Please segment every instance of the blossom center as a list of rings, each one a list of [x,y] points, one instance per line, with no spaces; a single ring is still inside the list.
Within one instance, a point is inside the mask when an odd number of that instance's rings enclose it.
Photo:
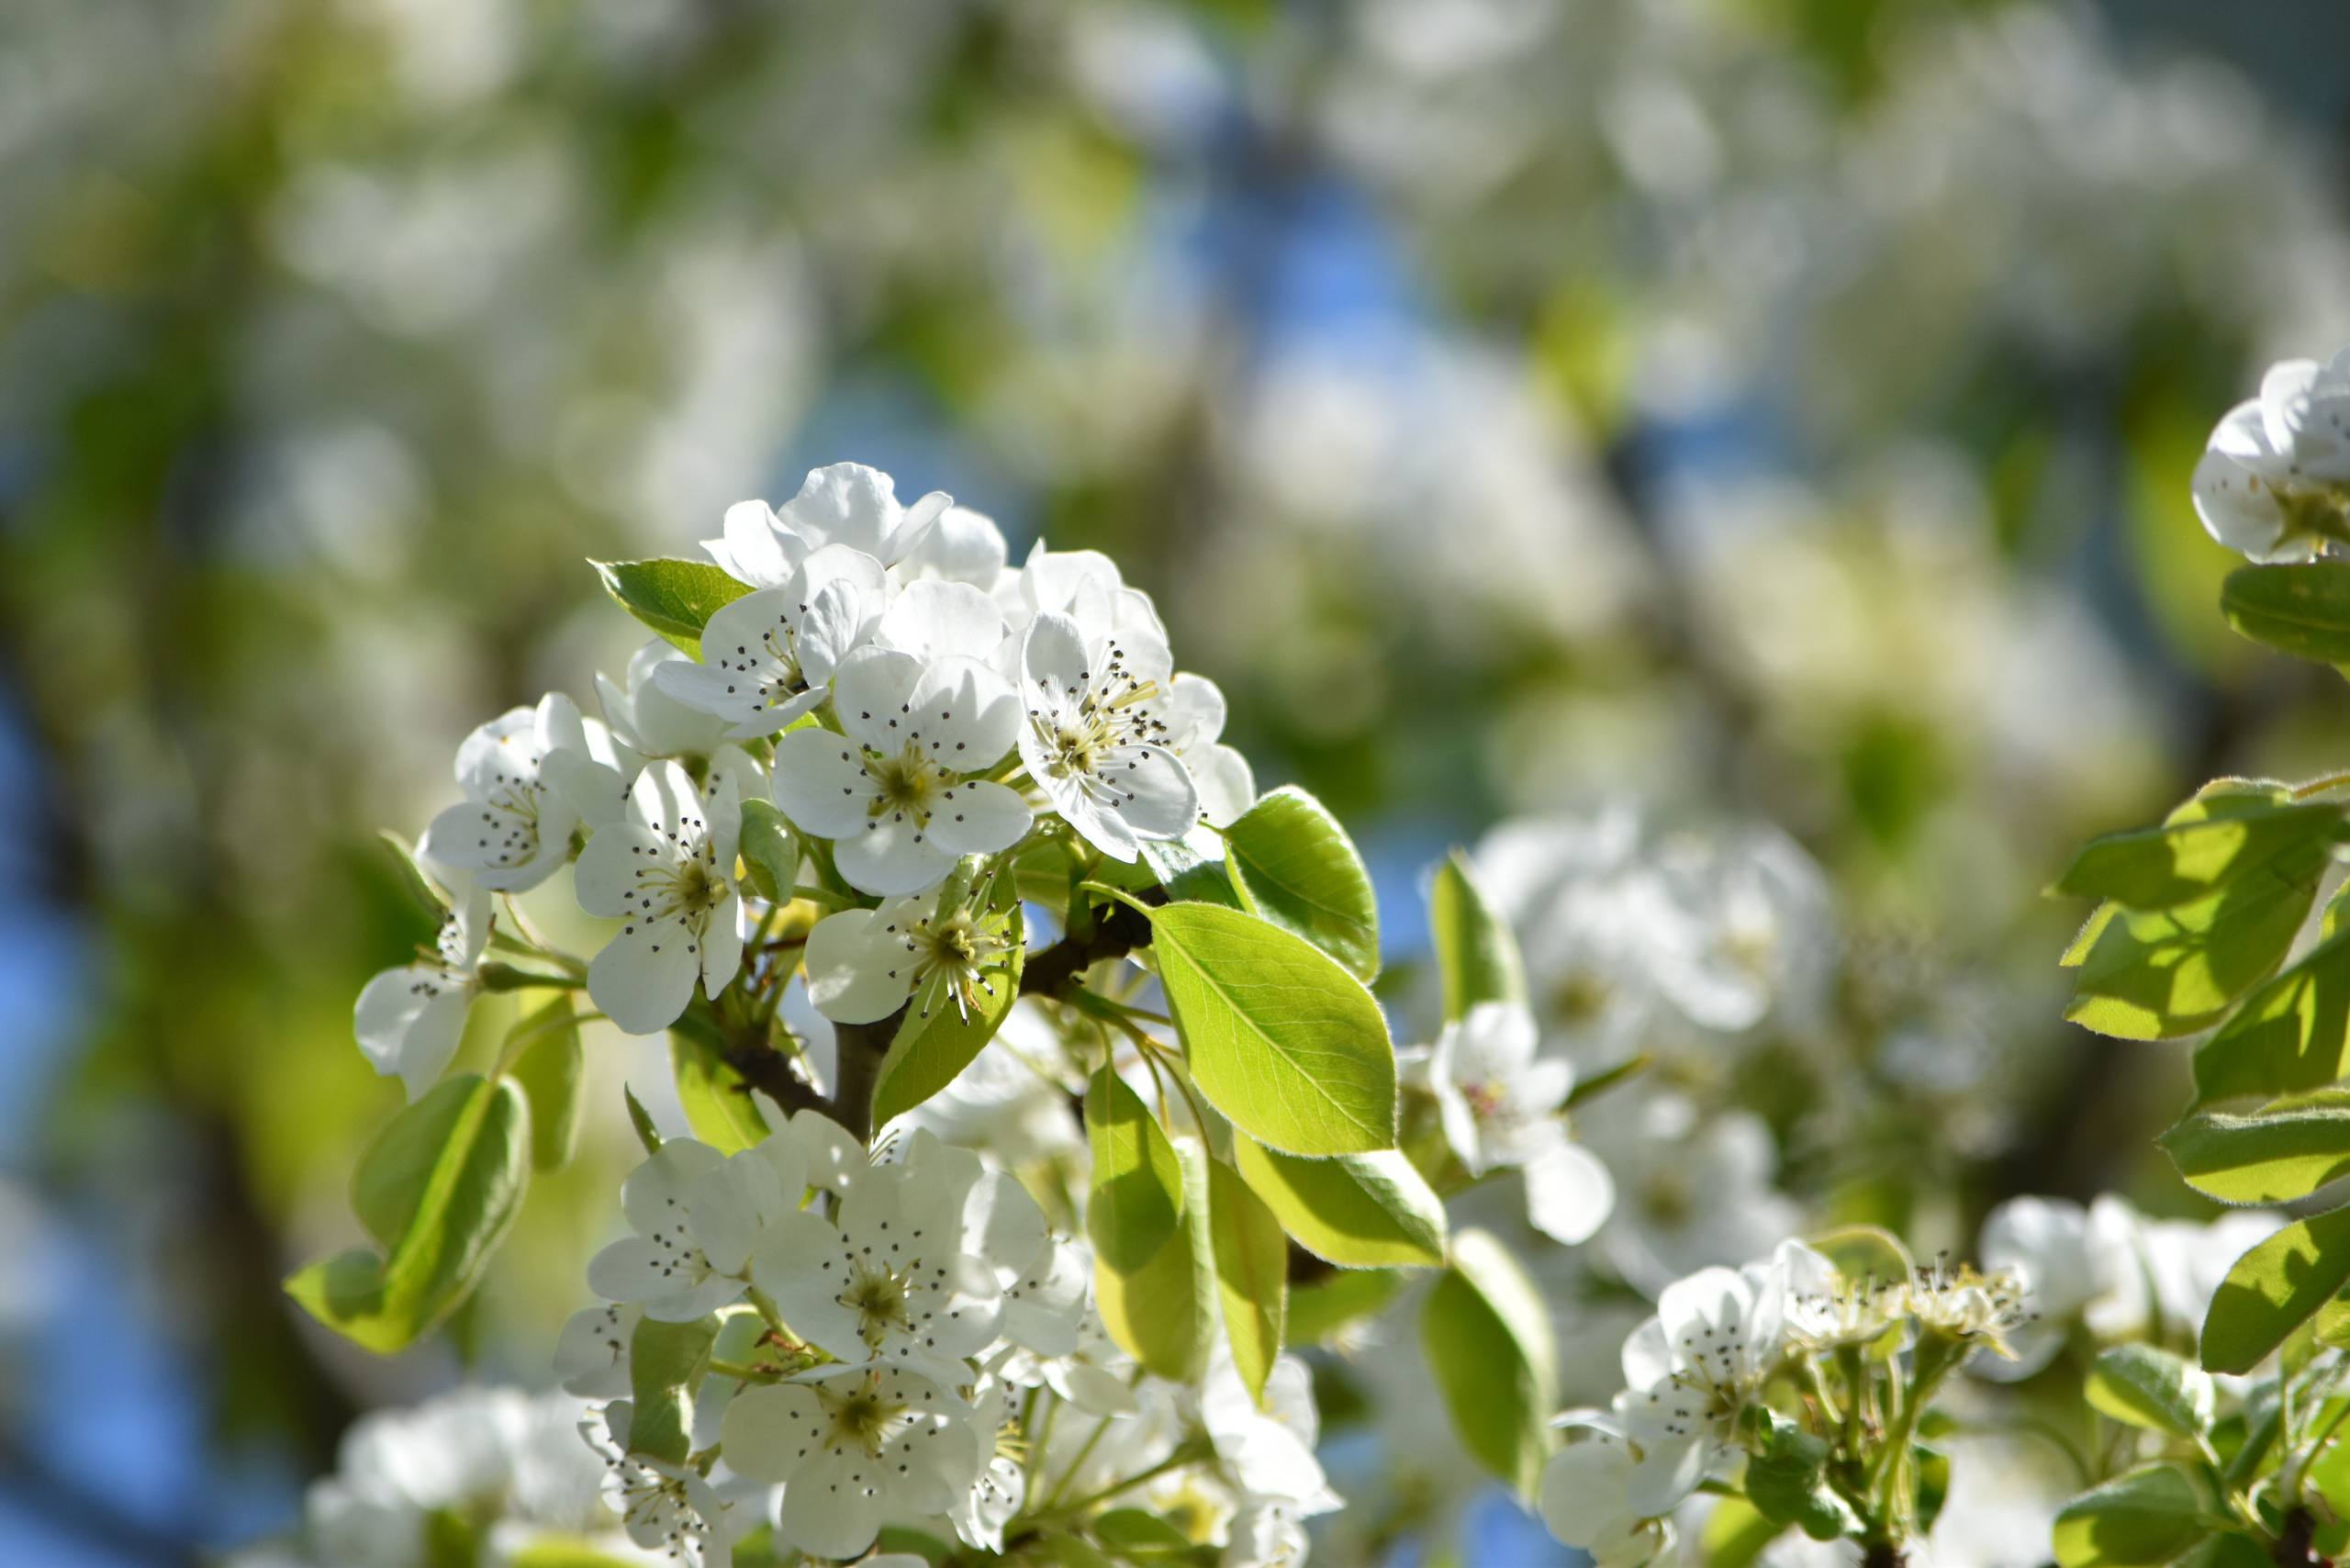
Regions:
[[[840,1303],[859,1316],[859,1335],[869,1349],[878,1349],[892,1334],[912,1331],[908,1282],[889,1269],[858,1262],[848,1289],[839,1297]]]
[[[918,824],[926,824],[935,796],[952,782],[950,776],[935,763],[922,756],[918,745],[910,742],[901,754],[894,756],[868,750],[865,767],[876,792],[868,812],[874,818],[894,813],[912,816]]]
[[[858,1450],[870,1458],[878,1458],[888,1440],[898,1431],[908,1410],[906,1404],[885,1397],[876,1378],[869,1377],[843,1392],[819,1385],[817,1393],[830,1420],[823,1444],[836,1450]]]

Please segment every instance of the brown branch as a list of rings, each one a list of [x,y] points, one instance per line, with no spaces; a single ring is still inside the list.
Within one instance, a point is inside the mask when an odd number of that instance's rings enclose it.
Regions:
[[[1102,959],[1121,957],[1151,942],[1151,925],[1147,916],[1121,902],[1107,908],[1090,930],[1081,935],[1070,935],[1030,956],[1024,964],[1020,985],[1021,994],[1053,997],[1063,994],[1078,975]],[[1145,903],[1157,904],[1167,902],[1164,889],[1151,889],[1136,895]]]

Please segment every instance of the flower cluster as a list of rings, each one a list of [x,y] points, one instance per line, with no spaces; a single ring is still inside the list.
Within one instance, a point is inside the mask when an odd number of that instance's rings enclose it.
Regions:
[[[2214,430],[2193,477],[2194,503],[2205,528],[2217,542],[2260,563],[2305,561],[2350,541],[2350,349],[2322,365],[2306,359],[2278,362],[2264,375],[2258,396],[2232,408]]]

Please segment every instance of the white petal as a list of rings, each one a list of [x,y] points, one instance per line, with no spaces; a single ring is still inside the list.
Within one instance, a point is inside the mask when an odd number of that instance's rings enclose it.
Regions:
[[[411,1102],[436,1083],[458,1048],[474,991],[471,986],[453,982],[437,967],[419,965],[384,971],[372,979],[361,992],[354,1009],[354,1030],[363,1051],[380,1075],[401,1076]]]
[[[778,1537],[802,1551],[824,1558],[845,1559],[856,1556],[871,1545],[879,1529],[880,1508],[876,1495],[879,1484],[877,1462],[859,1452],[853,1459],[829,1449],[817,1451],[800,1465],[796,1481],[786,1488],[778,1521]]]
[[[878,790],[852,743],[828,730],[811,727],[784,734],[777,740],[770,785],[774,801],[786,817],[803,832],[822,838],[840,839],[863,830]]]
[[[1020,702],[1012,687],[986,665],[970,658],[941,657],[928,663],[904,700],[911,709],[910,721],[921,744],[942,764],[959,773],[983,772],[1011,750],[1020,722]]]
[[[954,856],[992,853],[1011,847],[1027,833],[1033,822],[1032,811],[1017,792],[1005,786],[984,780],[967,780],[950,789],[931,818],[930,832],[935,842]]]
[[[1231,746],[1218,744],[1188,754],[1183,759],[1198,791],[1203,817],[1214,826],[1228,827],[1254,805],[1257,796],[1252,769],[1243,755]]]
[[[1535,1227],[1564,1245],[1576,1245],[1589,1238],[1606,1220],[1614,1204],[1614,1183],[1606,1167],[1585,1148],[1562,1139],[1548,1152],[1525,1165],[1529,1219]]]
[[[842,543],[879,558],[902,517],[890,476],[861,464],[843,463],[811,470],[798,494],[777,511],[780,522],[813,545]]]
[[[908,583],[928,577],[957,580],[990,590],[1004,572],[1009,554],[1002,534],[991,519],[967,507],[946,508],[928,534],[901,558],[896,569]]]
[[[882,619],[876,635],[882,644],[929,659],[957,656],[984,661],[991,658],[1007,634],[1003,613],[989,594],[968,582],[921,580],[907,585]]]
[[[777,587],[787,583],[807,548],[800,538],[777,525],[774,513],[763,500],[747,500],[731,506],[723,517],[725,559],[713,548],[710,554],[732,575],[756,587]]]
[[[730,890],[722,900],[709,911],[701,934],[701,970],[704,993],[715,999],[738,975],[746,938],[744,927],[747,911],[739,894]]]
[[[841,1301],[850,1267],[850,1253],[840,1230],[805,1211],[782,1215],[763,1228],[751,1251],[752,1279],[773,1301],[794,1333],[845,1361],[863,1362],[869,1355],[860,1337],[861,1316]]]
[[[901,812],[867,819],[861,829],[835,839],[835,867],[844,879],[861,891],[885,897],[910,895],[940,884],[956,863],[958,856],[936,841],[928,830]]]
[[[805,950],[807,987],[811,1000],[820,1013],[837,1023],[871,1024],[899,1009],[912,993],[914,977],[903,946],[886,932],[887,922],[876,911],[845,910],[825,917],[811,933]]]
[[[1199,796],[1187,769],[1173,753],[1158,745],[1128,745],[1112,748],[1103,760],[1102,778],[1124,797],[1116,811],[1136,835],[1147,839],[1179,838],[1200,819]]]
[[[908,737],[909,699],[924,668],[921,658],[891,649],[867,646],[846,656],[834,680],[834,709],[848,737],[891,756],[900,751]]]
[[[796,646],[803,677],[812,689],[829,686],[842,660],[860,643],[868,616],[863,592],[852,580],[837,579],[815,590],[799,624]],[[809,706],[821,700],[822,690],[812,690]]]
[[[589,913],[609,918],[629,915],[636,907],[637,870],[650,864],[670,864],[675,855],[670,844],[655,833],[631,821],[599,829],[590,839],[575,869],[575,893],[583,910]]]
[[[694,935],[674,919],[637,920],[610,940],[589,964],[588,992],[597,1008],[625,1033],[643,1036],[660,1032],[677,1020],[691,1001],[701,965]]]
[[[827,1423],[819,1400],[811,1389],[786,1383],[746,1387],[730,1402],[723,1422],[721,1439],[729,1469],[750,1479],[768,1483],[789,1482],[801,1462],[800,1455],[814,1449]]]

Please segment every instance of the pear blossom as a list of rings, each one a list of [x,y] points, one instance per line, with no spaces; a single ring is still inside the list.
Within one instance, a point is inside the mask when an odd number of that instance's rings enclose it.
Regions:
[[[1639,1517],[1662,1516],[1731,1457],[1738,1417],[1757,1393],[1785,1344],[1785,1277],[1775,1264],[1735,1270],[1712,1266],[1671,1284],[1660,1294],[1657,1316],[1646,1321],[1626,1342],[1622,1356],[1628,1388],[1620,1396],[1625,1434],[1639,1452],[1626,1495]]]
[[[1218,1336],[1198,1394],[1201,1422],[1227,1476],[1244,1496],[1288,1503],[1302,1516],[1336,1511],[1343,1503],[1330,1487],[1315,1450],[1319,1431],[1319,1414],[1313,1398],[1311,1378],[1306,1363],[1292,1354],[1280,1355],[1268,1376],[1261,1407],[1241,1381],[1227,1338]]]
[[[580,1428],[591,1449],[607,1465],[605,1495],[621,1516],[630,1540],[684,1568],[732,1568],[733,1541],[742,1529],[732,1506],[699,1471],[628,1450],[632,1404],[624,1399],[606,1406],[603,1420],[585,1423]]]
[[[605,1014],[627,1033],[641,1035],[665,1030],[690,1003],[698,978],[713,998],[732,981],[739,966],[744,944],[741,900],[733,883],[740,818],[734,777],[713,766],[707,784],[699,787],[677,762],[666,761],[646,767],[632,787],[628,818],[596,832],[575,871],[577,898],[588,913],[623,919],[622,928],[592,959],[588,975],[589,996]]]
[[[1671,1539],[1669,1523],[1636,1513],[1629,1500],[1637,1460],[1619,1422],[1600,1412],[1579,1412],[1563,1422],[1575,1433],[1545,1462],[1537,1502],[1544,1524],[1561,1542],[1588,1552],[1599,1568],[1639,1568],[1663,1555]]]
[[[668,642],[657,638],[642,644],[631,659],[621,683],[599,674],[595,678],[600,703],[609,730],[627,759],[709,757],[719,749],[730,726],[726,719],[685,702],[668,689],[660,672],[667,666],[691,664],[688,654]]]
[[[884,1521],[893,1518],[946,1513],[958,1506],[978,1480],[985,1440],[971,1412],[948,1386],[905,1366],[850,1365],[822,1368],[789,1382],[745,1388],[729,1404],[721,1439],[729,1467],[748,1477],[784,1484],[777,1529],[780,1540],[803,1551],[828,1558],[854,1558],[871,1545]]]
[[[887,588],[882,566],[871,557],[842,546],[829,545],[812,552],[780,587],[760,588],[713,610],[699,637],[703,661],[664,660],[651,670],[659,689],[686,706],[726,721],[725,737],[739,740],[768,735],[786,728],[822,702],[843,659],[867,638],[878,620]]]
[[[1656,974],[1658,946],[1673,936],[1673,908],[1654,887],[1654,871],[1641,857],[1642,827],[1637,812],[1618,803],[1585,815],[1532,818],[1503,823],[1484,836],[1472,857],[1479,883],[1497,913],[1511,926],[1520,946],[1530,1003],[1542,1027],[1545,1045],[1587,1069],[1619,1063],[1648,1039],[1651,1022],[1663,1002]]]
[[[629,1372],[630,1348],[636,1326],[645,1316],[642,1304],[611,1302],[581,1309],[567,1319],[557,1338],[553,1363],[561,1388],[582,1398],[610,1399],[627,1395],[632,1386]]]
[[[997,982],[987,971],[1000,964],[1017,940],[1003,921],[984,916],[973,900],[943,913],[939,909],[939,888],[912,897],[886,900],[876,908],[842,910],[821,920],[808,938],[805,959],[808,996],[818,1013],[835,1023],[858,1024],[878,1021],[913,1001],[923,1014],[950,1002],[964,1016],[979,1007]]]
[[[1606,1220],[1614,1201],[1614,1185],[1606,1166],[1589,1151],[1570,1141],[1559,1113],[1575,1075],[1564,1059],[1537,1058],[1538,1028],[1530,1013],[1519,1004],[1482,1002],[1442,1031],[1425,1060],[1425,1081],[1435,1098],[1447,1141],[1472,1177],[1504,1167],[1520,1168],[1526,1179],[1529,1217],[1545,1234],[1571,1246],[1589,1238]]]
[[[1125,862],[1136,859],[1142,841],[1181,838],[1200,820],[1200,794],[1190,774],[1169,744],[1169,725],[1160,714],[1173,674],[1164,638],[1141,628],[1087,636],[1069,615],[1041,612],[1028,626],[1021,655],[1021,702],[1027,712],[1017,734],[1021,756],[1033,779],[1072,827],[1102,852]]]
[[[2344,532],[2350,496],[2350,349],[2324,368],[2307,359],[2279,363],[2266,373],[2258,397],[2235,406],[2218,423],[2192,477],[2195,507],[2208,532],[2219,543],[2259,563],[2306,561]]]
[[[896,650],[863,649],[845,660],[834,680],[834,705],[844,734],[811,728],[786,734],[777,742],[771,785],[778,807],[801,831],[834,841],[837,870],[854,888],[887,898],[912,894],[938,884],[962,856],[997,852],[1016,844],[1032,824],[1030,810],[1014,790],[981,777],[1010,751],[1019,719],[1015,698],[999,676],[975,660],[954,656],[928,662]]]
[[[1783,1311],[1789,1339],[1814,1350],[1872,1343],[1883,1338],[1901,1318],[1906,1307],[1905,1279],[1851,1279],[1818,1250],[1799,1241],[1787,1240],[1774,1253],[1774,1264],[1784,1282]]]
[[[361,1048],[381,1076],[399,1075],[412,1102],[437,1082],[458,1049],[471,1003],[481,989],[476,969],[492,924],[489,891],[471,877],[452,875],[451,901],[435,937],[434,957],[380,972],[362,990],[354,1009],[354,1028]]]
[[[1051,1234],[1041,1208],[1020,1182],[1005,1171],[989,1167],[974,1150],[951,1145],[933,1134],[917,1130],[905,1147],[907,1173],[951,1214],[959,1204],[961,1231],[968,1250],[993,1271],[1002,1304],[997,1330],[1005,1342],[1041,1356],[1064,1355],[1075,1350],[1088,1302],[1092,1263],[1087,1250]]]
[[[1835,942],[1829,889],[1817,863],[1793,840],[1771,828],[1750,828],[1718,842],[1683,835],[1661,847],[1653,886],[1673,914],[1654,922],[1653,969],[1659,988],[1684,1015],[1704,1028],[1731,1034],[1751,1030],[1775,1014],[1787,1024],[1806,1025],[1821,1012],[1833,974]]]
[[[798,494],[778,510],[755,500],[736,503],[725,513],[722,538],[704,542],[705,552],[728,574],[756,588],[782,587],[811,554],[827,544],[843,544],[892,566],[914,554],[952,503],[944,492],[930,492],[908,506],[898,502],[891,476],[861,464],[843,463],[811,470]]]
[[[665,1322],[689,1322],[743,1297],[753,1243],[767,1226],[795,1216],[807,1182],[807,1161],[789,1127],[731,1157],[688,1137],[669,1139],[622,1182],[622,1205],[633,1233],[607,1246],[589,1262],[588,1284],[610,1302],[641,1304],[644,1316]]]
[[[1254,774],[1244,755],[1220,741],[1228,711],[1221,689],[1207,678],[1181,671],[1172,678],[1162,716],[1166,725],[1165,743],[1182,762],[1197,788],[1203,821],[1214,827],[1228,827],[1256,802]]]
[[[1002,1289],[989,1259],[972,1254],[965,1230],[965,1193],[930,1170],[909,1166],[877,1166],[843,1194],[834,1221],[808,1209],[781,1215],[759,1229],[750,1253],[751,1276],[798,1335],[845,1363],[890,1362],[914,1367],[949,1388],[968,1381],[964,1361],[986,1350],[995,1339],[1002,1315]]]
[[[1904,1293],[1908,1308],[1922,1328],[1953,1339],[1986,1346],[2002,1358],[2012,1359],[2014,1354],[2008,1342],[2009,1335],[2031,1322],[2034,1311],[2028,1293],[2017,1276],[1998,1270],[1986,1274],[1968,1263],[1953,1267],[1940,1258],[1934,1263],[1917,1267]]]
[[[525,890],[547,879],[569,857],[571,835],[581,816],[569,799],[544,776],[548,756],[561,751],[587,752],[588,737],[577,708],[561,693],[548,693],[535,708],[516,708],[476,729],[459,747],[454,774],[466,800],[440,812],[430,824],[420,847],[420,857],[471,875],[483,888],[508,892]]]
[[[878,644],[926,659],[963,656],[993,665],[1004,646],[1008,627],[1002,609],[990,594],[968,582],[924,577],[905,586],[881,617],[875,634]]]
[[[1777,1151],[1769,1126],[1751,1112],[1731,1109],[1707,1116],[1685,1095],[1632,1088],[1611,1096],[1607,1114],[1588,1119],[1579,1130],[1613,1176],[1616,1200],[1597,1238],[1610,1263],[1643,1292],[1660,1292],[1670,1281],[1710,1264],[1731,1264],[1766,1253],[1799,1224],[1797,1205],[1774,1185]]]
[[[1146,634],[1164,644],[1166,630],[1147,593],[1126,585],[1114,560],[1097,551],[1052,551],[1038,541],[1019,570],[999,580],[994,593],[1013,630],[1023,632],[1042,613],[1071,617],[1087,640],[1124,633]]]
[[[893,575],[909,588],[920,581],[936,580],[966,583],[990,593],[1006,575],[1007,545],[1000,529],[991,517],[964,506],[951,505],[939,513],[934,527],[892,566]]]

